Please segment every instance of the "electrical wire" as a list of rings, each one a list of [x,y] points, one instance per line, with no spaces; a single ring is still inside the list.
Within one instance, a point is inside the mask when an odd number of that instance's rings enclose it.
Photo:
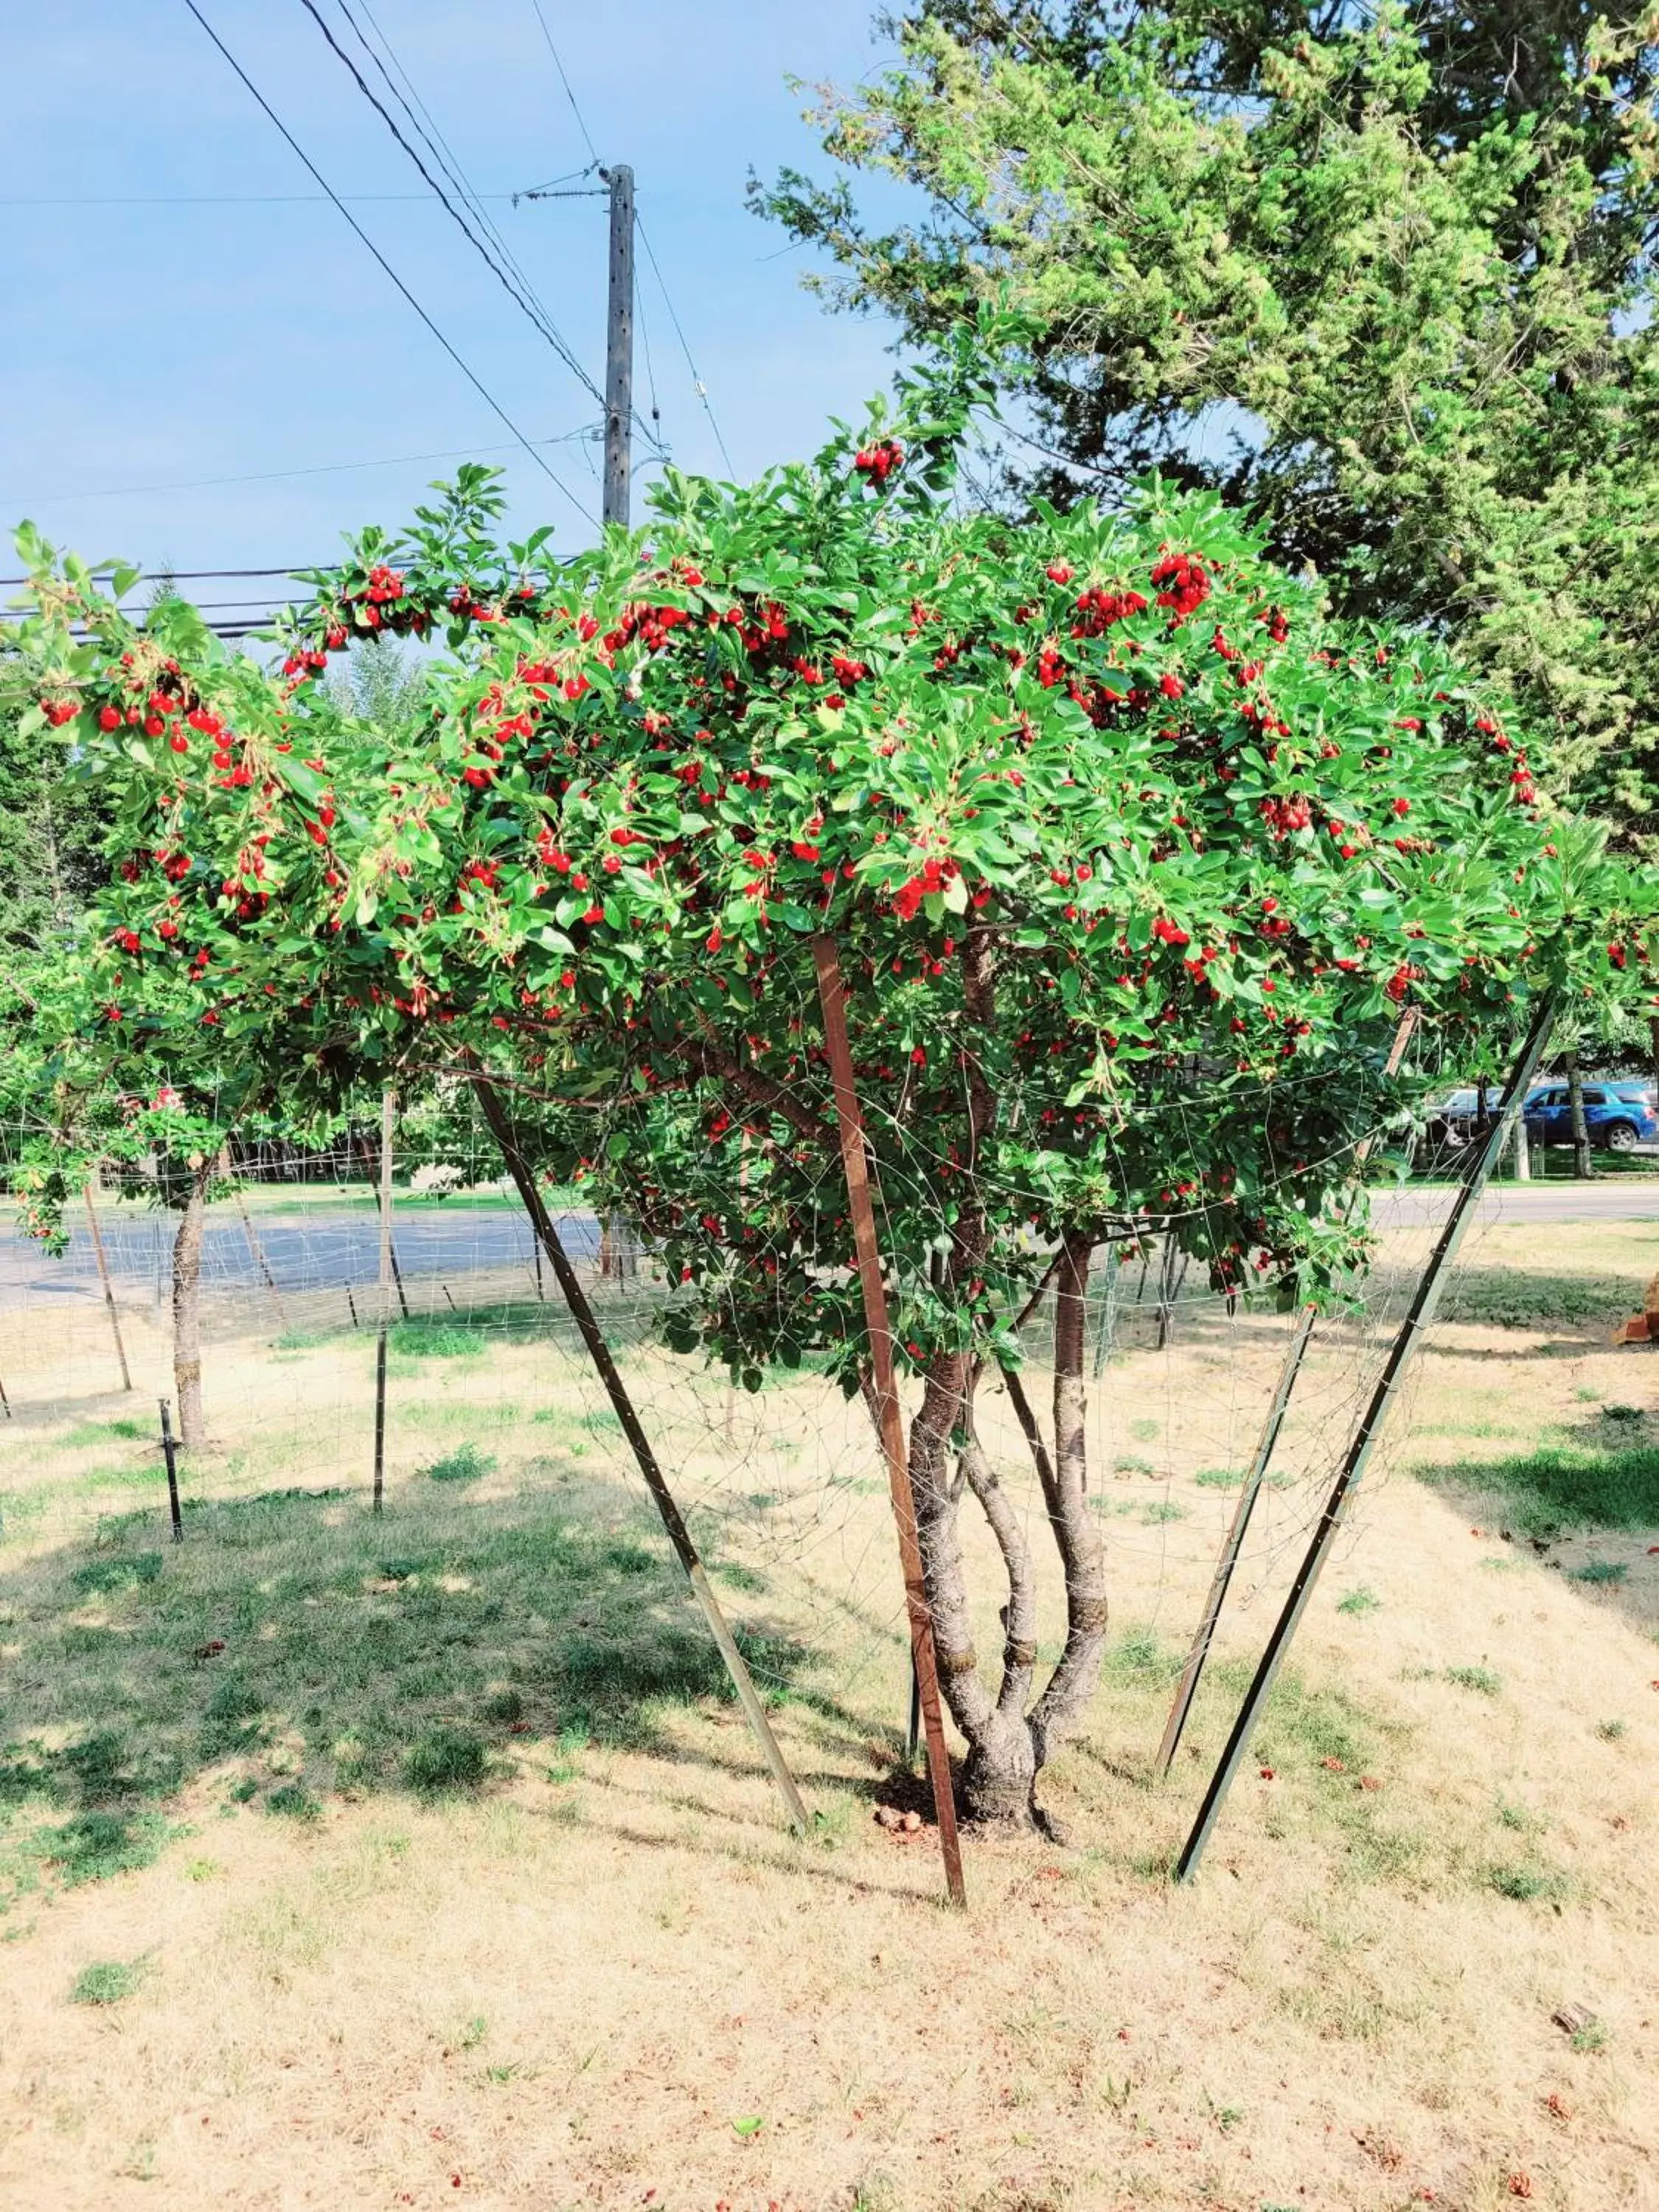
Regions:
[[[9,494],[0,495],[0,505],[23,507],[86,500],[166,493],[179,490],[272,481],[325,473],[345,472],[519,450],[517,445],[477,445],[340,464],[311,465],[289,469],[241,473],[213,477],[25,497]],[[533,442],[543,446],[590,441],[598,434],[592,424]]]
[[[571,109],[593,163],[597,166],[600,157],[574,94],[544,13],[540,0],[532,0],[532,5]]]
[[[504,407],[495,398],[349,211],[204,16],[195,0],[184,0],[184,4],[286,143],[336,206],[341,215],[434,337],[531,459],[586,522],[593,520],[585,507],[553,470]]]
[[[735,476],[736,472],[708,396],[706,386],[698,373],[690,346],[645,227],[636,210],[635,224],[692,378],[694,392],[701,403],[728,474]]]
[[[169,196],[56,196],[33,198],[0,198],[0,208],[169,206],[191,205],[328,204],[330,194],[243,194],[224,193]],[[423,193],[341,193],[339,198],[351,204],[422,204],[428,196]],[[523,195],[511,191],[475,194],[478,199],[515,202]]]
[[[599,169],[601,175],[605,175],[597,147],[573,88],[549,26],[540,0],[531,0],[532,6],[562,88],[591,158],[589,169]],[[653,387],[652,410],[653,427],[648,428],[635,409],[633,418],[648,441],[657,447],[657,459],[665,462],[669,458],[668,449],[662,441],[660,430],[660,411]],[[706,410],[709,412],[711,424],[723,456],[726,449],[708,404],[706,395],[693,368],[694,382]],[[544,188],[525,193],[526,199],[556,196]],[[635,225],[643,241],[644,233],[635,206]],[[658,281],[666,301],[667,295],[659,270]],[[575,176],[586,175],[589,170],[570,173]],[[566,182],[568,179],[555,179],[553,184]],[[672,302],[669,302],[669,313],[673,316]],[[649,352],[647,345],[647,370],[649,374]],[[726,459],[727,469],[731,469],[729,456]],[[647,240],[647,252],[651,252]],[[652,255],[653,270],[656,264]]]
[[[568,343],[457,205],[337,40],[313,0],[300,0],[328,46],[459,230],[503,289],[594,399],[603,406],[603,394]],[[375,66],[457,193],[464,194],[463,187],[442,158],[348,11],[342,10]]]
[[[374,32],[385,54],[377,53],[353,14],[353,0],[333,0],[337,9],[441,171],[477,222],[524,296],[523,301],[559,357],[584,383],[602,407],[604,397],[582,368],[495,220],[484,210],[465,170],[367,0],[356,0],[356,5]],[[635,414],[635,419],[643,436],[662,453],[660,437]],[[301,1],[315,16],[313,0]],[[394,82],[388,63],[404,88]],[[397,136],[396,127],[380,108]]]

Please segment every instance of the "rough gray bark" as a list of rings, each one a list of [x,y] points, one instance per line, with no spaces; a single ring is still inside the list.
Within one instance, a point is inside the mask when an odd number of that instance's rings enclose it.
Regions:
[[[1567,1055],[1566,1063],[1571,1123],[1573,1144],[1575,1176],[1582,1179],[1590,1179],[1595,1173],[1583,1096],[1582,1079],[1576,1050]]]
[[[1104,1551],[1097,1521],[1089,1508],[1086,1494],[1085,1300],[1093,1237],[1089,1231],[1072,1231],[1064,1241],[1062,1265],[1057,1279],[1054,1331],[1054,1448],[1052,1478],[1046,1497],[1049,1519],[1065,1571],[1068,1632],[1060,1660],[1030,1717],[1040,1765],[1046,1759],[1048,1745],[1077,1723],[1097,1682],[1108,1626]]]
[[[175,1238],[173,1265],[173,1368],[180,1444],[185,1448],[201,1446],[206,1440],[202,1387],[199,1293],[207,1183],[212,1170],[210,1161],[204,1163],[193,1174]]]

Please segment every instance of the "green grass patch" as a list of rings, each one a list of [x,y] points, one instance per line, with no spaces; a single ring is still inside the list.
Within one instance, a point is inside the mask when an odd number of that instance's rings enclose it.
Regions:
[[[153,1864],[167,1835],[167,1824],[155,1816],[119,1815],[102,1811],[88,1811],[59,1826],[39,1831],[33,1841],[39,1855],[64,1887],[76,1886]]]
[[[1359,1585],[1339,1600],[1335,1610],[1341,1614],[1352,1617],[1360,1616],[1380,1608],[1382,1601],[1367,1585]]]
[[[467,1729],[441,1726],[425,1732],[411,1747],[404,1762],[404,1778],[410,1788],[425,1795],[478,1788],[487,1778],[489,1766],[489,1748],[483,1737]]]
[[[70,2002],[100,2007],[115,2005],[135,1993],[143,1979],[147,1970],[145,1960],[129,1962],[108,1961],[92,1964],[82,1969],[70,1990]]]
[[[274,1815],[308,1824],[319,1820],[322,1811],[321,1802],[300,1783],[287,1783],[272,1790],[264,1801],[265,1810]]]
[[[1605,1328],[1623,1316],[1633,1301],[1631,1282],[1624,1277],[1546,1274],[1500,1267],[1469,1269],[1458,1276],[1444,1296],[1439,1310],[1440,1320],[1523,1329],[1544,1329],[1559,1326]]]
[[[73,1589],[88,1594],[107,1593],[148,1585],[160,1579],[164,1559],[159,1551],[93,1560],[74,1571],[69,1578]]]
[[[1522,1534],[1550,1538],[1571,1529],[1590,1528],[1634,1532],[1659,1524],[1659,1445],[1618,1440],[1618,1430],[1605,1442],[1583,1430],[1552,1447],[1520,1456],[1417,1470],[1431,1486],[1455,1486],[1492,1495]]]
[[[497,1463],[495,1456],[482,1451],[470,1440],[419,1470],[426,1479],[442,1483],[466,1483],[477,1480],[493,1471]]]
[[[1533,1863],[1500,1863],[1489,1865],[1484,1871],[1484,1884],[1499,1895],[1516,1902],[1559,1901],[1566,1895],[1568,1884],[1561,1875]]]
[[[671,1707],[732,1699],[729,1680],[650,1513],[620,1484],[596,1479],[581,1490],[502,1495],[482,1515],[457,1483],[414,1483],[392,1494],[380,1523],[340,1492],[284,1489],[202,1505],[191,1515],[189,1540],[154,1571],[153,1516],[106,1519],[99,1539],[17,1563],[0,1576],[9,1660],[0,1721],[0,1845],[20,1885],[61,1880],[37,1855],[17,1862],[15,1839],[43,1815],[60,1826],[94,1812],[128,1824],[65,1838],[62,1868],[151,1843],[143,1821],[192,1777],[229,1759],[250,1800],[289,1784],[321,1801],[331,1791],[471,1787],[528,1713],[544,1739],[576,1729],[598,1747],[659,1745]],[[769,1698],[810,1695],[811,1653],[788,1638],[754,1636],[737,1622],[733,1628]],[[765,1601],[759,1573],[744,1565],[726,1577],[739,1605]],[[447,1729],[473,1740],[471,1753],[434,1751]],[[106,1626],[76,1622],[93,1594]],[[291,1753],[280,1774],[264,1767],[270,1747]]]
[[[1620,1583],[1627,1579],[1629,1570],[1627,1563],[1595,1559],[1584,1562],[1569,1571],[1570,1578],[1589,1585],[1610,1585]]]
[[[1502,1694],[1502,1678],[1493,1671],[1483,1666],[1462,1666],[1444,1669],[1443,1679],[1449,1684],[1494,1699]]]
[[[449,1358],[480,1356],[486,1347],[481,1333],[458,1322],[422,1316],[395,1322],[387,1333],[390,1351],[410,1359],[437,1358]]]
[[[132,1441],[159,1437],[159,1429],[128,1416],[112,1419],[78,1424],[58,1441],[59,1449],[84,1449],[106,1443],[112,1437]]]
[[[1242,1488],[1247,1479],[1247,1469],[1206,1468],[1197,1471],[1193,1478],[1195,1482],[1203,1486],[1226,1489]]]

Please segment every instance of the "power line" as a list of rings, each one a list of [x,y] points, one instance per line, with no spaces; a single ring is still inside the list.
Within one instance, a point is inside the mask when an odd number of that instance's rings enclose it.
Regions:
[[[708,396],[707,388],[698,373],[686,336],[643,223],[636,213],[635,224],[692,378],[694,392],[707,416],[718,447],[729,475],[735,476],[736,472]]]
[[[603,397],[569,347],[514,279],[427,165],[392,114],[340,44],[313,0],[300,1],[362,94],[379,115],[398,144],[496,281],[565,364],[602,405]],[[426,138],[417,119],[346,9],[346,19],[418,134]],[[425,143],[440,168],[446,167],[428,137]],[[451,171],[444,171],[458,193],[463,190]]]
[[[251,194],[220,193],[172,196],[58,196],[0,198],[0,208],[128,206],[329,204],[330,194]],[[346,193],[337,196],[348,204],[424,204],[428,194]],[[515,192],[475,193],[477,199],[515,202],[524,195]],[[547,193],[545,198],[603,196],[597,187],[592,193]]]
[[[599,397],[536,289],[533,283],[493,218],[487,214],[463,167],[367,0],[356,0],[356,4],[374,31],[386,56],[385,62],[369,42],[353,13],[353,0],[335,0],[336,5],[434,160],[479,224],[533,307],[544,332],[568,367]],[[599,167],[597,157],[586,168],[552,180],[532,195],[538,198],[606,196],[607,186],[592,193],[556,191],[551,187],[581,179]],[[663,454],[659,434],[635,416],[642,435]],[[389,61],[409,96],[405,98],[388,72],[385,63]]]
[[[214,477],[30,496],[0,493],[0,506],[24,507],[94,499],[168,493],[173,491],[277,480],[326,473],[345,472],[519,450],[517,445],[473,445],[468,447],[338,464],[311,465],[286,469],[240,473]],[[532,443],[546,446],[589,441],[596,434],[592,425]]]
[[[544,15],[540,0],[532,0],[532,7],[567,98],[593,163],[597,165],[600,158],[575,96]]]
[[[590,523],[592,517],[481,380],[349,210],[203,15],[195,0],[183,0],[185,6],[267,117],[434,337],[526,453],[573,507]]]

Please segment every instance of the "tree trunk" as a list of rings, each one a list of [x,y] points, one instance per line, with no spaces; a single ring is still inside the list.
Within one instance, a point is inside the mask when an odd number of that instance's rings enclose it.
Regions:
[[[1068,1633],[1060,1662],[1030,1717],[1039,1767],[1046,1760],[1049,1746],[1078,1722],[1097,1682],[1108,1626],[1104,1551],[1097,1519],[1089,1509],[1086,1495],[1086,1389],[1084,1373],[1086,1291],[1094,1237],[1089,1232],[1073,1231],[1064,1239],[1064,1257],[1057,1280],[1054,1330],[1054,1460],[1046,1504],[1065,1573]]]
[[[205,1161],[194,1174],[175,1238],[173,1267],[173,1366],[179,1421],[179,1441],[182,1447],[198,1447],[206,1442],[202,1389],[199,1291],[205,1213],[205,1194],[212,1163]]]
[[[1651,1071],[1655,1082],[1656,1090],[1659,1090],[1659,1012],[1650,1017],[1650,1035]]]
[[[1593,1177],[1595,1171],[1583,1103],[1582,1083],[1577,1051],[1568,1054],[1566,1062],[1575,1176],[1582,1179]]]

